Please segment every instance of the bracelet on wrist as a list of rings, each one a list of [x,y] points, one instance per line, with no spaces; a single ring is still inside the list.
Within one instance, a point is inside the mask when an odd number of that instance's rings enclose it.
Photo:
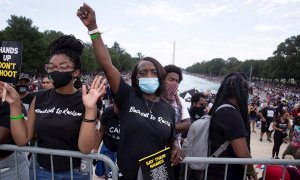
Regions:
[[[91,39],[95,39],[101,35],[103,33],[98,32],[94,34],[91,34],[90,37]]]
[[[25,118],[25,115],[23,113],[17,116],[10,116],[10,120],[13,121],[17,120],[21,120]]]
[[[101,35],[102,34],[98,29],[97,27],[96,29],[89,31],[88,30],[88,34],[89,34],[91,39],[95,39]]]
[[[88,31],[89,36],[90,35],[100,32],[97,27],[96,29],[94,29],[90,31]]]
[[[90,123],[96,122],[96,119],[88,119],[85,118],[81,121],[85,122]]]

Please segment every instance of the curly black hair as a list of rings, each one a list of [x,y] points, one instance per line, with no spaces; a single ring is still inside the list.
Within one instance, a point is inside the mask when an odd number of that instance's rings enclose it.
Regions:
[[[203,93],[196,92],[198,93],[193,94],[191,98],[191,104],[196,103],[201,99],[199,98],[202,98],[206,99],[207,98],[205,94]]]
[[[164,66],[164,70],[165,69],[167,74],[173,72],[179,75],[179,84],[181,82],[183,78],[182,75],[182,70],[178,67],[174,65],[166,65],[168,66]]]
[[[74,69],[79,69],[81,72],[81,62],[80,57],[83,51],[84,47],[83,42],[80,40],[75,38],[74,35],[64,35],[60,37],[52,42],[49,46],[49,49],[50,59],[53,55],[64,54],[70,58],[70,59],[74,64]]]

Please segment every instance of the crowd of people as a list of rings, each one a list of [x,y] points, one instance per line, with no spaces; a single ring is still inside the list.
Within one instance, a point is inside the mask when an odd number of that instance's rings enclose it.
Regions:
[[[256,122],[261,121],[261,141],[265,132],[270,142],[272,129],[274,130],[274,145],[272,156],[277,159],[280,146],[286,137],[290,137],[290,144],[285,152],[296,158],[299,153],[300,137],[300,121],[299,106],[290,107],[300,100],[297,92],[281,91],[267,89],[266,99],[261,98],[262,92],[261,85],[256,85],[256,92],[250,87],[246,76],[242,73],[233,73],[226,76],[222,81],[218,92],[214,95],[202,93],[196,93],[192,96],[190,106],[178,94],[178,87],[183,78],[181,69],[174,65],[168,65],[164,67],[155,59],[151,57],[144,57],[135,65],[130,76],[120,73],[113,65],[108,51],[103,41],[96,22],[96,15],[93,9],[85,3],[77,10],[77,15],[84,26],[88,29],[97,61],[103,70],[102,77],[96,73],[86,74],[81,74],[81,61],[80,56],[84,48],[83,43],[72,35],[64,35],[55,40],[49,47],[50,53],[49,63],[45,64],[46,76],[38,78],[22,74],[14,86],[0,81],[0,97],[6,100],[0,106],[0,144],[15,144],[21,146],[34,144],[38,147],[45,148],[79,151],[86,154],[92,152],[104,154],[113,160],[118,165],[120,172],[120,179],[135,180],[143,177],[143,172],[138,161],[170,147],[170,162],[166,162],[166,166],[170,166],[176,180],[183,179],[185,167],[181,163],[185,156],[182,145],[192,123],[199,120],[203,115],[210,115],[212,119],[209,133],[210,141],[210,157],[224,142],[228,142],[228,147],[218,157],[241,158],[251,158],[250,143],[250,132],[255,133]],[[70,179],[73,171],[72,177],[76,179],[89,179],[90,172],[81,168],[81,159],[73,158],[71,165],[69,157],[55,156],[51,159],[48,154],[37,154],[35,158],[30,157],[20,152],[0,151],[0,179],[34,179],[31,166],[35,165],[37,179],[52,179],[51,171],[53,166],[54,174],[54,179]],[[246,168],[248,178],[258,179],[257,174],[253,165],[244,166],[239,164],[229,165],[225,174],[225,165],[216,164],[208,166],[208,179],[238,179],[242,179]],[[103,162],[97,161],[95,171],[96,176],[107,179],[110,171]],[[203,179],[204,172],[189,168],[188,179]],[[231,107],[218,108],[225,104]],[[167,178],[167,174],[162,173],[163,177]],[[295,172],[300,173],[299,167]],[[289,122],[292,117],[293,123]]]

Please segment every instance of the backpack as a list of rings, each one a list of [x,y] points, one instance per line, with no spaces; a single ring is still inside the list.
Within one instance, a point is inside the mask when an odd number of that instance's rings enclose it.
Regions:
[[[208,157],[209,149],[209,136],[211,117],[210,115],[205,115],[200,118],[200,119],[196,121],[191,125],[186,139],[183,144],[183,150],[185,153],[187,158],[188,157]],[[230,143],[229,141],[225,141],[218,149],[216,152],[211,155],[211,157],[218,157],[221,153],[225,151]],[[198,164],[192,163],[191,162],[190,167],[195,170],[205,170],[206,166],[206,164]],[[216,112],[220,109],[226,107],[234,108],[235,109],[232,105],[228,104],[223,104],[217,108],[215,112]]]

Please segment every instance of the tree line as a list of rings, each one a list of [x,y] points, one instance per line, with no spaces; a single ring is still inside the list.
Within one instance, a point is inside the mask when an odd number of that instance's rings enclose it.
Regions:
[[[34,26],[32,20],[23,16],[19,16],[11,15],[10,19],[7,20],[7,27],[0,31],[0,41],[20,41],[23,43],[22,60],[22,72],[33,73],[37,74],[46,73],[44,70],[44,64],[48,63],[49,59],[49,55],[48,48],[49,44],[59,37],[65,34],[61,33],[63,32],[52,30],[45,30],[44,32],[40,32],[38,27]],[[133,57],[123,48],[116,42],[114,42],[113,46],[108,48],[110,54],[114,65],[119,71],[123,72],[127,72],[131,70],[133,66],[139,59],[143,57],[142,53],[137,53],[137,57]],[[93,51],[92,44],[89,42],[84,43],[85,47],[81,57],[82,61],[82,72],[97,72],[101,71],[101,67],[97,65]]]
[[[273,53],[271,57],[269,57],[265,60],[257,60],[251,59],[243,62],[234,57],[229,58],[225,60],[221,58],[215,58],[211,60],[207,61],[198,62],[187,68],[186,67],[186,71],[192,73],[198,73],[213,76],[222,76],[232,72],[243,72],[249,76],[251,80],[255,79],[259,80],[266,80],[272,82],[287,83],[296,84],[299,88],[300,84],[300,35],[292,36],[288,38],[283,42],[278,45],[276,50]]]
[[[221,58],[217,58],[207,61],[198,62],[187,68],[186,71],[192,73],[199,73],[214,76],[220,76],[225,75],[231,72],[243,72],[248,75],[251,79],[265,80],[289,83],[294,83],[300,86],[300,35],[288,38],[283,42],[278,45],[272,56],[264,60],[257,60],[251,59],[243,62],[234,57],[229,58],[225,60]],[[62,31],[48,30],[40,32],[38,27],[34,26],[32,20],[23,16],[19,16],[11,15],[10,19],[7,20],[7,27],[0,31],[0,40],[23,41],[23,47],[22,56],[23,61],[22,66],[22,72],[37,73],[45,73],[44,66],[49,60],[48,45],[57,38],[63,35]],[[108,48],[113,64],[119,71],[124,72],[130,71],[136,62],[143,57],[142,53],[137,53],[136,57],[132,57],[125,49],[121,47],[119,43],[115,42],[112,46]],[[92,44],[89,42],[84,43],[85,48],[82,54],[82,72],[100,72],[102,68],[97,65],[93,51]]]

